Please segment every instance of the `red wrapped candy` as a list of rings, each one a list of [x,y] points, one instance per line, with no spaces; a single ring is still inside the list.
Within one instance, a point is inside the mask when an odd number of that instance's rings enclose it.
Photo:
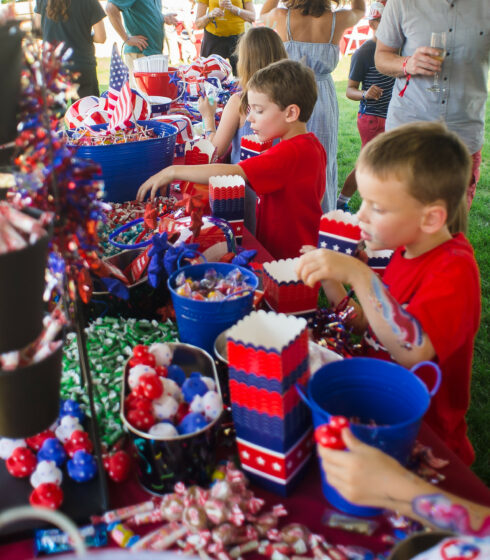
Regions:
[[[51,509],[55,509],[59,508],[63,500],[63,491],[55,483],[42,483],[34,489],[29,498],[30,504],[34,507],[43,507]]]
[[[93,446],[91,442],[87,433],[81,430],[74,430],[64,446],[66,453],[72,458],[76,451],[81,450],[91,453],[93,449]]]
[[[45,440],[50,438],[54,438],[56,437],[53,431],[48,429],[34,436],[25,439],[27,445],[36,451],[38,451],[42,446]]]
[[[130,409],[127,415],[127,418],[131,425],[140,430],[146,432],[149,428],[155,424],[155,418],[151,412],[145,410],[139,409]]]
[[[122,482],[128,478],[131,468],[131,460],[128,454],[125,451],[121,450],[112,455],[103,457],[103,461],[104,467],[112,480],[116,482]]]
[[[25,447],[16,447],[6,462],[6,466],[8,471],[12,476],[20,478],[30,476],[35,469],[37,464],[37,461],[35,456],[31,450]]]
[[[139,381],[137,388],[139,394],[149,399],[158,399],[163,393],[163,386],[159,376],[155,373],[146,373],[140,376]]]

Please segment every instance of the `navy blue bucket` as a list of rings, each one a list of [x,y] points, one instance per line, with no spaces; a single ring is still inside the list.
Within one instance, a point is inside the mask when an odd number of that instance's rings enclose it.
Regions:
[[[359,417],[362,423],[350,426],[354,435],[361,440],[382,450],[396,459],[402,464],[406,463],[418,433],[422,419],[429,406],[431,397],[437,392],[441,381],[441,373],[439,367],[432,362],[422,362],[413,367],[410,371],[392,362],[370,358],[353,358],[327,364],[315,373],[308,383],[307,398],[298,387],[300,394],[311,409],[315,428],[330,421],[331,415],[342,415],[348,418]],[[347,501],[333,488],[329,485],[322,468],[322,488],[325,496],[332,505],[340,510],[353,515],[369,516],[381,513],[379,509],[359,506]],[[436,378],[434,387],[430,392],[414,372],[422,366],[430,366],[435,370]],[[376,427],[365,425],[374,420]]]
[[[239,320],[252,311],[253,305],[254,291],[258,285],[258,280],[254,273],[242,267],[226,263],[205,263],[185,267],[174,272],[169,278],[167,282],[171,295],[176,316],[180,341],[200,347],[212,355],[215,341],[219,334],[233,325]],[[206,271],[211,268],[219,274],[225,276],[231,271],[238,268],[252,288],[249,292],[234,299],[219,301],[198,301],[178,295],[175,290],[175,279],[183,271],[187,277],[194,279],[202,279]]]
[[[102,176],[105,185],[103,199],[109,202],[122,202],[134,200],[139,186],[151,176],[166,167],[172,165],[174,156],[176,137],[179,129],[171,124],[151,121],[138,121],[138,124],[154,129],[159,137],[152,139],[136,142],[91,146],[82,146],[77,149],[77,157],[93,160],[102,167]],[[107,127],[106,124],[92,126],[93,130],[101,130]],[[72,131],[67,131],[69,136]]]

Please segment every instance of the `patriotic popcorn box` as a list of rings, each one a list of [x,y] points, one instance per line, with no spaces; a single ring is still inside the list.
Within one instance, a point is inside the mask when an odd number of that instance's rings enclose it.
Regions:
[[[243,231],[245,203],[245,181],[241,176],[235,175],[230,175],[226,176],[214,176],[209,179],[209,195],[210,205],[213,216],[226,220],[230,225],[234,232],[238,240],[241,240]]]
[[[311,446],[307,443],[311,436],[311,417],[308,409],[301,400],[295,388],[295,382],[304,384],[309,380],[308,343],[307,325],[304,319],[270,312],[254,311],[236,324],[227,331],[227,348],[229,364],[229,383],[233,418],[236,429],[243,468],[261,484],[282,494],[286,494],[293,486],[311,454]],[[301,460],[294,462],[292,456],[301,448]],[[257,451],[264,461],[251,458]]]
[[[370,268],[380,276],[383,277],[386,268],[394,252],[390,250],[382,250],[376,251],[366,248],[365,252],[368,258],[367,263]]]
[[[264,275],[263,279],[264,287],[264,296],[267,302],[272,309],[279,313],[305,313],[316,309],[317,305],[319,286],[315,288],[310,288],[297,278],[296,269],[298,258],[290,258],[264,263]]]
[[[358,249],[361,242],[361,231],[358,224],[358,220],[357,216],[341,210],[335,210],[325,214],[321,217],[318,246],[320,248],[325,248],[354,256]]]
[[[185,149],[185,165],[198,165],[212,163],[216,160],[216,149],[210,141],[206,139],[201,139],[193,143],[191,142],[186,142]]]
[[[254,134],[250,135],[246,135],[241,138],[240,151],[240,161],[243,161],[251,157],[253,157],[265,151],[271,147],[273,143],[273,139],[269,140],[263,142],[259,140],[258,136]]]

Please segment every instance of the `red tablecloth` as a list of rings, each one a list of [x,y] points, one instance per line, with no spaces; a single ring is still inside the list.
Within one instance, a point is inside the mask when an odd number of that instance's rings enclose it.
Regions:
[[[303,480],[290,497],[284,498],[265,491],[257,487],[253,488],[257,495],[265,499],[268,507],[278,503],[283,503],[288,511],[287,522],[298,522],[307,525],[312,531],[324,534],[329,541],[335,544],[355,544],[368,547],[376,552],[386,548],[382,541],[382,535],[387,529],[387,523],[381,520],[377,531],[371,538],[339,530],[327,528],[322,522],[323,514],[330,507],[322,495],[319,469],[315,459],[311,464]],[[439,487],[476,502],[490,506],[490,491],[485,485],[453,452],[449,450],[435,433],[423,423],[419,437],[421,442],[431,447],[437,457],[449,460],[449,465],[440,471],[447,477]],[[133,478],[122,484],[108,483],[112,508],[148,500],[149,494],[141,488],[136,479]],[[29,539],[21,541],[0,545],[0,559],[5,560],[25,560],[33,557],[33,541]],[[257,259],[260,263],[273,259],[270,255],[254,238],[248,231],[244,229],[243,246],[248,249],[257,249]]]

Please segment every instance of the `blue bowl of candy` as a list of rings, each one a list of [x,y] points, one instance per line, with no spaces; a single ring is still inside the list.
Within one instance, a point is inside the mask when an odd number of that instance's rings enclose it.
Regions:
[[[213,355],[215,341],[218,335],[252,311],[254,294],[258,286],[258,278],[253,272],[245,268],[226,263],[206,263],[187,266],[174,272],[169,278],[167,282],[171,294],[176,316],[180,340],[199,347]],[[195,283],[199,284],[196,290],[192,291]],[[212,286],[205,286],[211,282]],[[207,294],[202,296],[202,291]]]
[[[153,129],[158,137],[123,143],[91,145],[82,145],[77,148],[77,157],[92,160],[100,165],[104,182],[103,199],[109,202],[125,202],[135,199],[139,186],[151,176],[173,163],[176,139],[178,130],[175,126],[165,123],[151,120],[147,121],[138,121],[139,125]],[[102,124],[91,127],[96,131],[105,129],[108,125]],[[65,132],[71,137],[76,131],[69,131]]]
[[[172,357],[164,383],[164,394],[160,400],[153,401],[153,410],[158,422],[147,431],[137,428],[132,424],[127,399],[131,392],[132,376],[140,375],[130,364],[129,359],[126,367],[121,394],[121,419],[129,432],[132,443],[132,452],[140,484],[148,491],[157,494],[164,494],[172,491],[177,482],[182,482],[188,485],[209,485],[216,463],[216,438],[220,423],[222,408],[222,395],[214,360],[208,353],[192,345],[181,343],[164,343],[169,347]],[[207,418],[205,425],[196,421],[196,417],[200,415],[193,407],[193,391],[205,378],[209,379],[205,385],[214,384],[214,390],[219,396],[221,406],[211,418]],[[168,397],[177,385],[181,388],[184,402],[191,402],[188,413],[180,420],[162,420],[158,413],[166,414]],[[168,427],[163,432],[173,432],[175,435],[158,435],[161,427]]]

